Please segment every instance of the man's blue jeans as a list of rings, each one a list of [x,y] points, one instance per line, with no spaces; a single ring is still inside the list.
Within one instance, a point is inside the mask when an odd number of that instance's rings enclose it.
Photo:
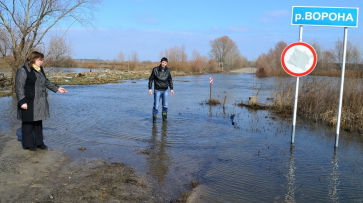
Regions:
[[[168,111],[168,92],[167,90],[163,91],[159,90],[154,90],[154,99],[153,114],[158,114],[159,105],[160,103],[160,99],[162,99],[162,113],[167,113]]]

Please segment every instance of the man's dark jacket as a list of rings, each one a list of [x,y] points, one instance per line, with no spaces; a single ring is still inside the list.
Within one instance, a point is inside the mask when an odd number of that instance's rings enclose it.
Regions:
[[[152,72],[149,78],[148,88],[151,89],[152,89],[152,84],[154,80],[154,89],[164,91],[167,90],[169,86],[172,91],[173,89],[173,84],[171,75],[170,70],[168,67],[162,68],[161,65],[157,66],[158,67],[153,68]]]

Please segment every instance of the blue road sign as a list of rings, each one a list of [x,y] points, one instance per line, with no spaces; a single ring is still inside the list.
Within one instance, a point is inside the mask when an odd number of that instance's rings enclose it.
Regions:
[[[357,8],[330,7],[310,7],[292,6],[292,19],[291,24],[294,25],[322,26],[343,27],[358,27],[358,13],[359,9]]]

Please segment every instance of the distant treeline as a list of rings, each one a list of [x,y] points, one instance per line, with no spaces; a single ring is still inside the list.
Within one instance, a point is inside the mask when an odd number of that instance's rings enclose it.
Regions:
[[[337,40],[334,49],[322,50],[321,46],[316,42],[310,44],[315,50],[317,54],[317,64],[314,70],[311,74],[313,75],[340,76],[340,72],[342,63],[343,49],[343,43],[341,40]],[[256,75],[259,77],[280,76],[284,76],[288,75],[283,69],[281,65],[281,55],[283,51],[288,45],[284,41],[280,41],[272,48],[266,53],[261,54],[256,61],[256,69],[257,67]],[[346,70],[355,72],[356,73],[351,75],[354,77],[359,77],[363,76],[362,72],[363,64],[362,65],[363,60],[361,48],[357,45],[353,45],[349,40],[347,44],[346,61]]]
[[[239,68],[248,67],[249,65],[247,58],[241,55],[235,42],[227,36],[223,36],[210,42],[211,49],[209,55],[209,57],[201,55],[195,48],[190,57],[187,56],[184,45],[171,47],[160,52],[159,58],[166,57],[168,58],[168,66],[171,70],[188,72],[193,73],[212,73],[231,70]],[[150,69],[159,65],[159,62],[145,61],[140,61],[138,58],[138,53],[134,50],[128,55],[126,60],[123,52],[121,50],[116,59],[111,61],[87,59],[79,59],[75,60],[68,56],[62,56],[47,58],[45,60],[45,65],[49,67],[80,67],[92,69],[105,69],[128,70],[128,71]]]
[[[108,69],[112,70],[133,71],[141,71],[146,70],[148,71],[160,64],[160,62],[144,61],[140,62],[128,61],[120,61],[116,60],[110,61],[92,61],[94,60],[82,61],[71,60],[61,61],[45,60],[45,67],[78,67],[90,69]],[[202,58],[197,60],[183,61],[173,61],[169,62],[167,66],[173,71],[180,71],[192,73],[213,73],[231,70],[235,67],[221,67],[218,62],[211,59]],[[247,60],[240,67],[246,67],[248,63]]]

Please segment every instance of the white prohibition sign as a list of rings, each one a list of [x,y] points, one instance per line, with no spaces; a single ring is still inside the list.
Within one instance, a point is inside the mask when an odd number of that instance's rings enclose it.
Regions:
[[[284,69],[290,75],[298,77],[307,75],[313,71],[316,65],[317,61],[317,56],[315,51],[313,47],[306,43],[300,42],[295,42],[286,47],[282,54],[281,58],[281,62]]]

